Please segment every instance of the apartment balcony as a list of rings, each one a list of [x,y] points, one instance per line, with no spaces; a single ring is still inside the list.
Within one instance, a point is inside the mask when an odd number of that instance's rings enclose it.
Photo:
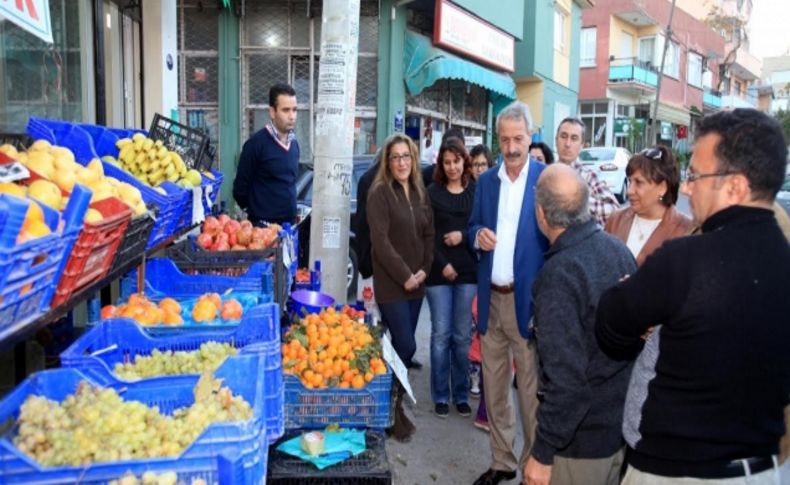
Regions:
[[[726,109],[739,108],[757,108],[757,96],[750,94],[743,97],[738,95],[728,94],[721,97],[721,107]]]
[[[608,83],[609,88],[633,94],[644,92],[646,90],[651,91],[655,91],[658,81],[658,74],[646,63],[642,62],[635,58],[629,58],[627,59],[611,59],[609,68]]]
[[[737,77],[749,81],[753,81],[757,79],[761,76],[762,68],[762,62],[743,47],[740,47],[737,52],[735,61],[729,66],[729,73],[730,77]]]
[[[705,89],[703,95],[703,103],[704,107],[709,108],[716,109],[720,109],[722,105],[722,98],[720,92],[716,91]]]

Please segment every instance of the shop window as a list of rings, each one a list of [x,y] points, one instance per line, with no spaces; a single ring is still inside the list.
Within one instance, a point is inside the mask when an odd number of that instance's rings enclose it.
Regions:
[[[356,98],[356,104],[359,106],[366,106],[375,107],[376,106],[378,75],[377,67],[378,63],[376,57],[360,56],[358,59],[357,71]]]
[[[368,118],[356,118],[354,128],[354,155],[369,154],[375,153],[376,149],[376,120]]]
[[[182,29],[184,36],[183,49],[191,51],[216,51],[217,49],[219,11],[216,2],[210,2],[194,0],[182,0],[181,5],[184,26],[189,28]],[[181,27],[179,24],[179,32],[182,32]]]
[[[90,37],[87,32],[92,28],[87,13],[90,7],[87,1],[50,0],[49,4],[54,44],[47,44],[9,21],[0,22],[0,100],[0,132],[24,132],[29,117],[35,116],[73,121],[92,121],[95,107],[82,95],[93,87],[87,74],[92,59],[88,58],[89,48],[82,42]]]
[[[244,73],[244,80],[247,84],[248,103],[256,105],[267,106],[269,102],[268,95],[270,87],[277,83],[289,81],[288,68],[288,59],[286,54],[278,52],[268,52],[266,53],[248,55],[245,60],[246,70]],[[300,104],[308,100],[297,100]]]
[[[246,2],[244,22],[245,32],[244,44],[248,46],[272,48],[289,46],[289,10],[287,2]]]

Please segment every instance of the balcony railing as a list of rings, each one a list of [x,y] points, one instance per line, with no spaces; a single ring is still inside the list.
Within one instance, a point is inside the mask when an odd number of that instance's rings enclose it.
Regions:
[[[717,91],[705,89],[703,96],[703,105],[708,107],[717,108],[721,108],[721,94]]]
[[[657,72],[653,69],[649,63],[643,62],[636,58],[626,58],[624,59],[610,59],[609,75],[608,78],[610,83],[638,83],[646,86],[653,87],[657,87],[658,76]]]

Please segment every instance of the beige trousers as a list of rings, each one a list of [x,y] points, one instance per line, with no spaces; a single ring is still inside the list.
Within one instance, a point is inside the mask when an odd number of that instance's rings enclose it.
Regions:
[[[536,427],[537,391],[537,359],[534,343],[529,343],[519,333],[515,312],[515,302],[513,293],[505,295],[492,291],[487,331],[481,338],[482,364],[484,388],[490,431],[492,458],[491,468],[498,470],[511,471],[522,469],[529,457]],[[519,457],[515,455],[516,422],[511,393],[513,378],[513,358],[516,363],[517,392],[524,439],[524,447]]]
[[[552,468],[551,485],[618,485],[620,480],[620,474],[624,459],[624,448],[609,457],[597,459],[581,459],[567,458],[555,455]]]
[[[786,462],[783,466],[766,470],[759,473],[748,476],[720,479],[703,479],[687,477],[665,477],[643,472],[629,465],[621,485],[787,485],[790,481],[790,472]]]

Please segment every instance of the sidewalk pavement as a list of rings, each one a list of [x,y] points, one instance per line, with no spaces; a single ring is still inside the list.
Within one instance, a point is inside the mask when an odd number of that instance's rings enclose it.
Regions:
[[[417,401],[416,406],[406,397],[406,413],[412,420],[417,430],[409,443],[400,443],[391,438],[385,442],[394,485],[471,485],[490,465],[489,434],[474,427],[473,422],[479,399],[469,399],[473,412],[471,417],[460,417],[451,404],[449,415],[445,420],[434,415],[430,392],[430,336],[431,324],[428,303],[424,301],[417,329],[417,352],[415,358],[424,365],[422,369],[410,371],[410,382]],[[522,440],[519,432],[515,450],[521,450]],[[515,484],[520,482],[513,480],[505,483]]]

